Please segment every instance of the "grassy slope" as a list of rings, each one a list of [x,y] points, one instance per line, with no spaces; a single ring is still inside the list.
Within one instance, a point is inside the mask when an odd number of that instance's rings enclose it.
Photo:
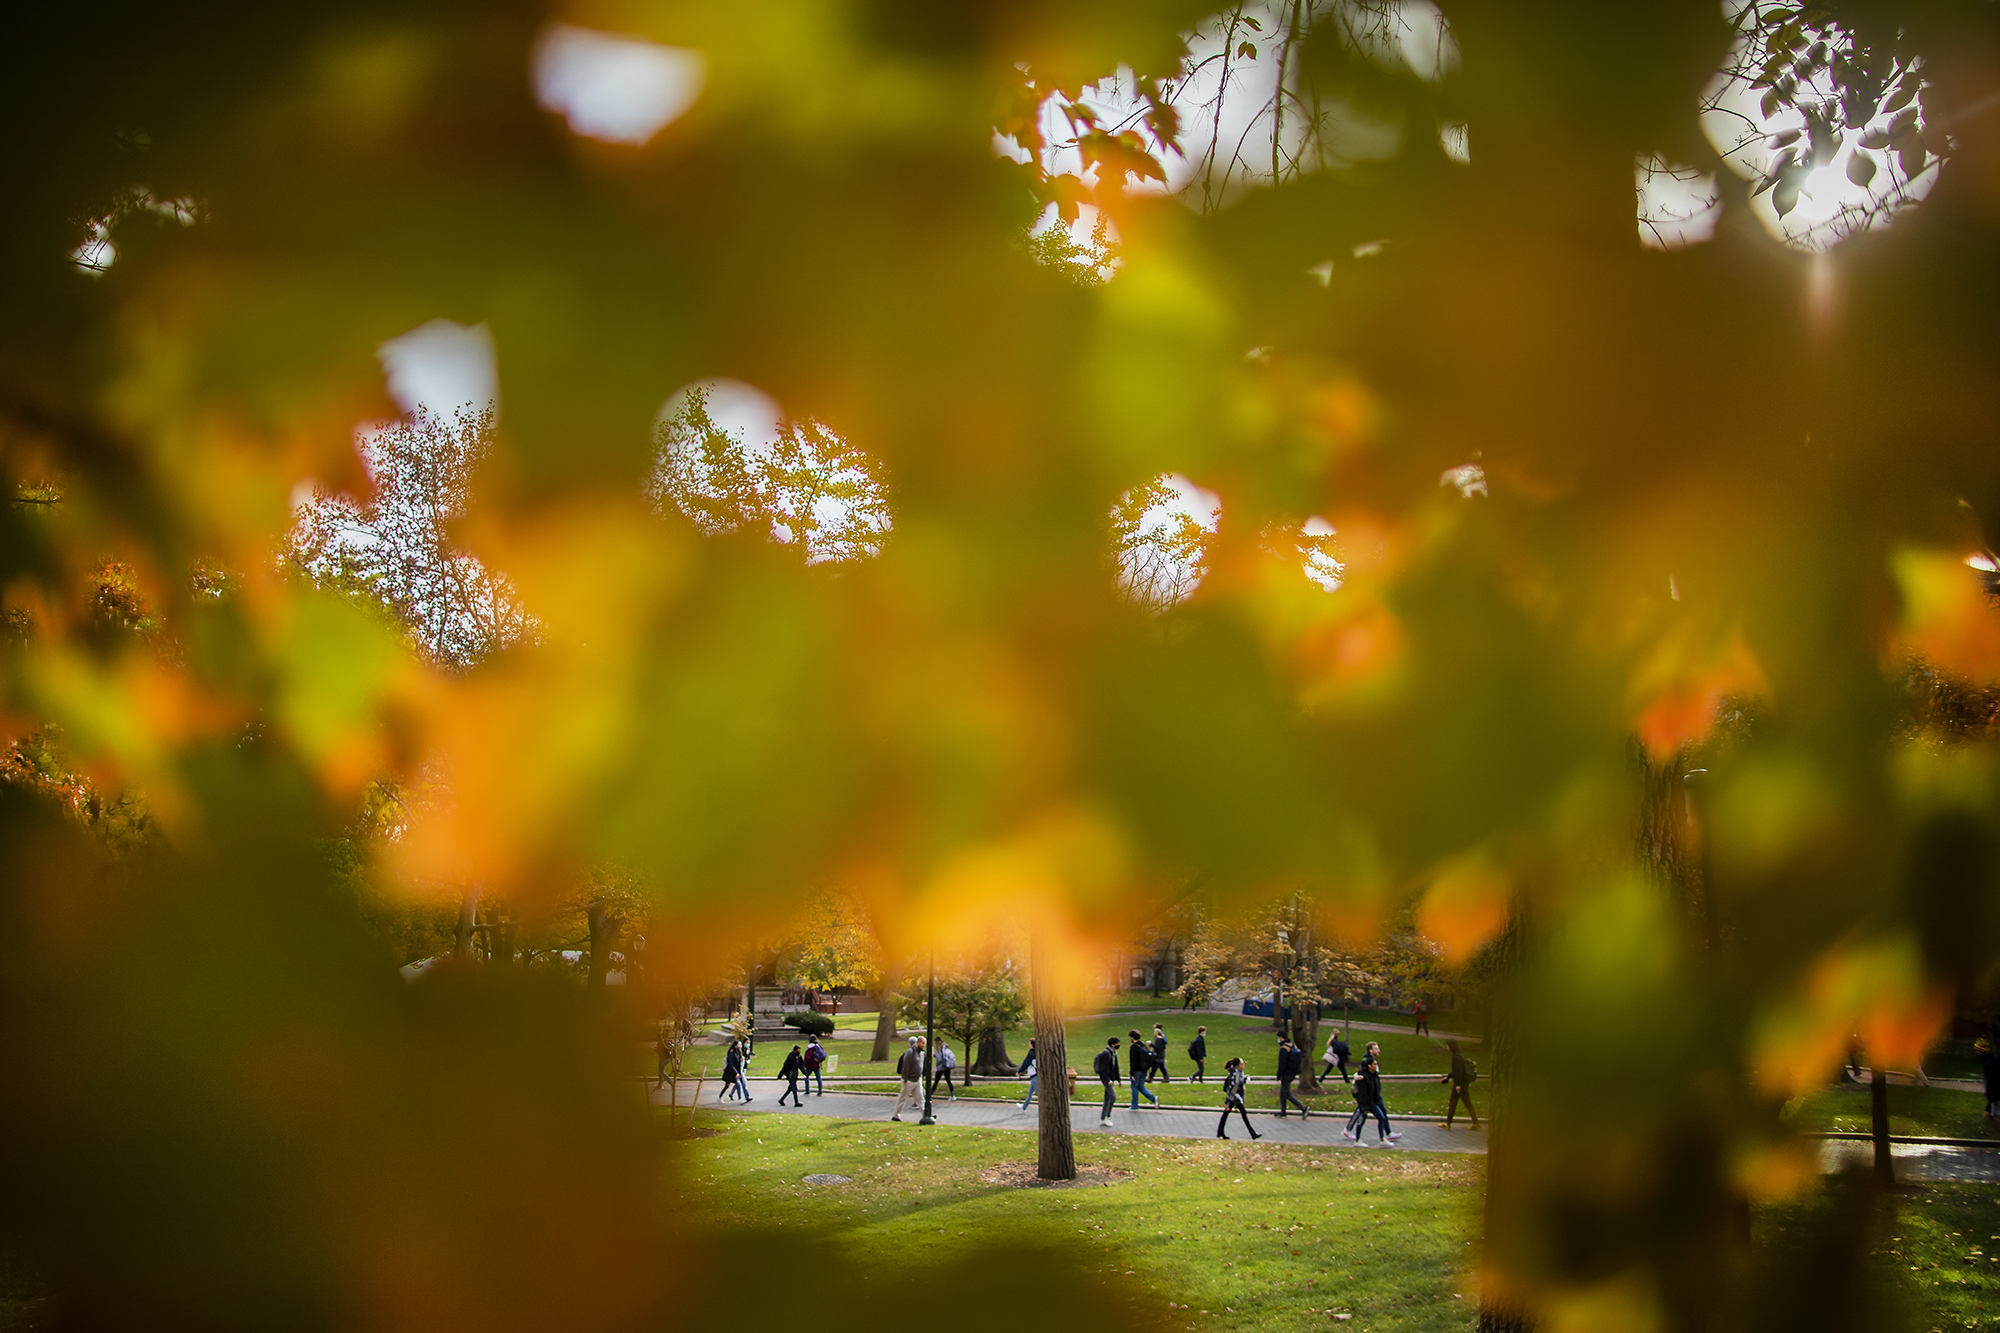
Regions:
[[[1191,1305],[1188,1311],[1163,1311],[1163,1327],[1293,1329],[1326,1327],[1328,1309],[1353,1311],[1352,1329],[1462,1329],[1474,1322],[1474,1301],[1459,1295],[1475,1229],[1483,1162],[1451,1155],[1399,1154],[1392,1158],[1236,1143],[1123,1140],[1082,1144],[1081,1161],[1133,1172],[1133,1179],[1105,1188],[1027,1191],[984,1184],[979,1171],[998,1163],[1030,1160],[1034,1140],[1019,1132],[815,1120],[779,1120],[703,1113],[702,1123],[724,1127],[721,1136],[676,1144],[696,1197],[721,1227],[771,1226],[819,1235],[856,1259],[891,1254],[921,1269],[983,1246],[1074,1248],[1089,1272],[1108,1285],[1137,1281],[1154,1300]],[[811,1171],[850,1175],[855,1184],[830,1191],[798,1183]]]

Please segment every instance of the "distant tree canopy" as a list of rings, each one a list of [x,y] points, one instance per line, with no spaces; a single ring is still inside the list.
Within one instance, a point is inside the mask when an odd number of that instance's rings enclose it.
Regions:
[[[1375,938],[1407,919],[1453,969],[1477,958],[1495,1018],[1496,1123],[1480,1281],[1490,1325],[1723,1327],[1806,1306],[1863,1259],[1867,1194],[1830,1196],[1799,1263],[1771,1261],[1735,1228],[1751,1204],[1816,1188],[1818,1149],[1782,1111],[1860,1040],[1872,1062],[1901,1068],[1959,1011],[1990,1012],[2000,951],[2000,619],[1990,593],[2000,500],[2000,145],[1993,5],[1683,1],[1586,8],[1480,0],[942,6],[180,7],[112,5],[31,5],[10,18],[0,135],[10,205],[0,221],[0,718],[0,1043],[32,1077],[0,1089],[0,1231],[29,1237],[80,1324],[201,1326],[351,1322],[622,1329],[676,1307],[682,1217],[652,1160],[616,999],[504,968],[399,990],[332,846],[368,820],[371,885],[404,901],[505,904],[457,933],[547,917],[615,865],[663,998],[788,932],[802,885],[849,892],[894,960],[1000,921],[1032,929],[1049,988],[1197,875],[1219,917],[1302,895],[1335,937]],[[377,348],[435,317],[487,326],[502,411],[490,418],[391,420]],[[553,42],[580,27],[661,80],[632,124],[547,72]],[[737,434],[684,389],[730,378],[778,405],[773,439]],[[601,963],[621,922],[596,896],[581,904]]]

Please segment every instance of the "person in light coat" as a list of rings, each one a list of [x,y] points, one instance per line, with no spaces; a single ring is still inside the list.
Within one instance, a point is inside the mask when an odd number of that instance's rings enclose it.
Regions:
[[[891,1116],[891,1120],[900,1122],[902,1110],[911,1105],[921,1106],[923,1101],[924,1053],[924,1037],[915,1036],[910,1039],[909,1046],[898,1061],[897,1070],[901,1083],[901,1089]]]

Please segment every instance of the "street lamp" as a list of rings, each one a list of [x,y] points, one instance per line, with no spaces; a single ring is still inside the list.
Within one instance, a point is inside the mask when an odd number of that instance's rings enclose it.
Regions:
[[[937,1123],[933,1112],[932,1097],[933,1080],[932,1075],[935,1041],[935,954],[933,946],[930,959],[930,970],[926,1012],[926,1042],[922,1071],[924,1081],[922,1114],[918,1123],[922,1125],[933,1125]]]

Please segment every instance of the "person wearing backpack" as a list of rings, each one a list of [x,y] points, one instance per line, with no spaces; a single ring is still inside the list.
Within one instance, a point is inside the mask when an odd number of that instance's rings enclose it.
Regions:
[[[823,1068],[827,1059],[827,1054],[817,1035],[810,1035],[804,1054],[805,1087],[810,1088],[817,1082],[817,1095],[824,1096]]]
[[[1241,1058],[1231,1058],[1225,1066],[1224,1095],[1224,1105],[1216,1136],[1227,1140],[1226,1128],[1230,1111],[1234,1109],[1238,1114],[1245,1129],[1253,1140],[1262,1138],[1248,1120],[1245,1105],[1245,1090],[1248,1080]]]
[[[1033,1101],[1038,1087],[1037,1054],[1035,1043],[1030,1041],[1025,1055],[1016,1073],[1027,1080],[1026,1094],[1020,1108],[1025,1111]]]
[[[937,1084],[942,1081],[948,1089],[949,1100],[956,1101],[956,1096],[953,1073],[956,1067],[956,1059],[948,1042],[941,1043],[934,1065],[934,1071],[931,1079],[930,1093],[934,1097]]]
[[[1120,1041],[1115,1035],[1108,1039],[1106,1047],[1098,1052],[1093,1063],[1093,1069],[1103,1086],[1104,1100],[1099,1124],[1108,1127],[1112,1122],[1112,1113],[1115,1105],[1116,1089],[1120,1074],[1118,1053]]]
[[[785,1092],[781,1093],[779,1105],[784,1105],[787,1097],[791,1098],[796,1106],[802,1108],[802,1098],[800,1093],[799,1080],[805,1069],[805,1063],[800,1046],[795,1045],[787,1056],[779,1072],[786,1081],[787,1085]]]
[[[1287,1104],[1297,1106],[1302,1118],[1310,1118],[1310,1112],[1306,1105],[1296,1097],[1292,1090],[1293,1082],[1303,1070],[1303,1052],[1288,1040],[1281,1039],[1278,1054],[1277,1072],[1280,1088],[1279,1118],[1286,1118],[1288,1114]]]
[[[1137,1030],[1131,1030],[1127,1032],[1131,1044],[1128,1049],[1129,1059],[1129,1076],[1131,1091],[1131,1109],[1138,1110],[1140,1096],[1144,1095],[1150,1104],[1157,1107],[1160,1100],[1145,1086],[1152,1061],[1151,1052],[1146,1042]]]
[[[898,1061],[897,1070],[902,1085],[891,1117],[892,1121],[900,1122],[902,1110],[911,1105],[921,1106],[923,1102],[924,1052],[924,1037],[912,1036],[908,1047]]]
[[[1161,1024],[1156,1023],[1153,1028],[1153,1037],[1151,1043],[1151,1069],[1148,1082],[1156,1074],[1162,1082],[1172,1082],[1167,1067],[1166,1057],[1169,1044]]]
[[[1446,1044],[1451,1056],[1451,1069],[1440,1081],[1450,1083],[1452,1089],[1446,1119],[1439,1127],[1450,1130],[1457,1107],[1462,1099],[1474,1130],[1480,1129],[1480,1121],[1470,1095],[1470,1086],[1477,1076],[1476,1064],[1464,1058],[1455,1039],[1447,1039]]]
[[[1347,1069],[1351,1052],[1350,1048],[1337,1031],[1330,1034],[1324,1056],[1325,1064],[1319,1077],[1322,1081],[1337,1067],[1344,1082],[1352,1082]]]
[[[1195,1062],[1196,1071],[1189,1081],[1205,1083],[1206,1031],[1205,1026],[1199,1026],[1194,1040],[1189,1044],[1188,1051],[1189,1057]]]

